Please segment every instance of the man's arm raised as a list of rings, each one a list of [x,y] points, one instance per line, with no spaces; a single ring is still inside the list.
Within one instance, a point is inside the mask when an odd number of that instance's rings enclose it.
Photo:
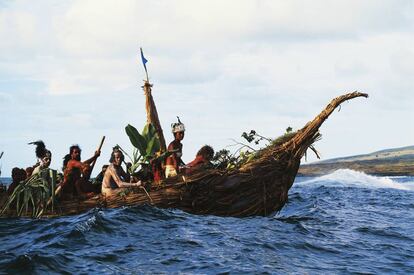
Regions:
[[[101,151],[99,149],[97,152],[96,150],[94,156],[87,160],[82,163],[90,164],[97,159],[100,155]]]

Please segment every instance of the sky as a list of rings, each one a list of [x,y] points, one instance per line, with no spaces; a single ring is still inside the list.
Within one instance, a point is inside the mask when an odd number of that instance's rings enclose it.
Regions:
[[[52,168],[61,169],[62,159],[73,143],[81,146],[83,159],[91,158],[103,135],[106,139],[96,168],[108,162],[112,146],[118,144],[131,153],[132,148],[123,128],[129,123],[141,130],[146,120],[142,87],[145,73],[139,57],[139,48],[143,47],[156,104],[167,143],[172,140],[170,126],[178,115],[186,126],[183,155],[184,162],[191,161],[200,147],[207,143],[217,150],[224,148],[236,151],[235,141],[242,142],[241,133],[253,129],[265,137],[279,137],[289,125],[296,131],[312,119],[336,96],[357,90],[369,94],[369,99],[359,98],[343,104],[339,112],[334,112],[321,128],[322,140],[315,144],[323,159],[367,153],[382,149],[414,145],[414,1],[381,0],[335,1],[232,0],[134,1],[130,0],[16,1],[0,0],[0,150],[5,152],[0,162],[3,176],[9,176],[13,167],[27,167],[36,163],[34,147],[27,142],[42,139],[53,153]],[[307,162],[316,160],[310,150]]]

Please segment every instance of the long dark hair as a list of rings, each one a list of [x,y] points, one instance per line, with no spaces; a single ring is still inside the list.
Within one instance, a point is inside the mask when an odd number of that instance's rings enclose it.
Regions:
[[[114,161],[115,153],[120,153],[121,155],[121,162],[125,161],[124,160],[124,155],[122,151],[117,147],[114,147],[112,152],[111,155],[109,162],[112,163]]]
[[[69,154],[65,155],[65,157],[63,159],[63,166],[62,171],[64,171],[65,170],[67,165],[69,161],[70,159],[71,161],[71,155],[73,151],[73,150],[78,149],[81,153],[81,147],[80,149],[79,145],[75,144],[76,145],[72,145],[69,150]]]

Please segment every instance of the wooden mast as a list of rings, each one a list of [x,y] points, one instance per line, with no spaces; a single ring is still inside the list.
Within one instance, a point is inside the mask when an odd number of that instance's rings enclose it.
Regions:
[[[151,123],[154,127],[156,130],[156,132],[160,142],[160,148],[161,152],[165,152],[166,150],[166,144],[161,125],[158,116],[157,110],[151,93],[151,89],[153,85],[149,83],[149,79],[146,64],[148,61],[144,56],[142,48],[140,48],[140,52],[143,65],[145,70],[146,76],[146,80],[144,80],[144,86],[142,86],[144,93],[146,99],[145,106],[147,117],[147,124]]]
[[[152,84],[149,83],[148,78],[147,79],[144,83],[144,84],[143,88],[146,100],[145,104],[147,116],[147,123],[151,123],[155,128],[160,142],[160,147],[162,152],[166,152],[166,144],[161,125],[159,119],[155,103],[153,99],[151,91],[152,91]]]

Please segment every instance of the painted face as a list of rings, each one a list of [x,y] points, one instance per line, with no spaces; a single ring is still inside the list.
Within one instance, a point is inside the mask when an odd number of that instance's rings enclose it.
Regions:
[[[117,166],[120,166],[122,163],[122,154],[119,152],[115,152],[114,155],[113,164]]]
[[[81,151],[79,149],[75,148],[72,152],[71,155],[71,159],[74,160],[80,161],[81,157]]]

